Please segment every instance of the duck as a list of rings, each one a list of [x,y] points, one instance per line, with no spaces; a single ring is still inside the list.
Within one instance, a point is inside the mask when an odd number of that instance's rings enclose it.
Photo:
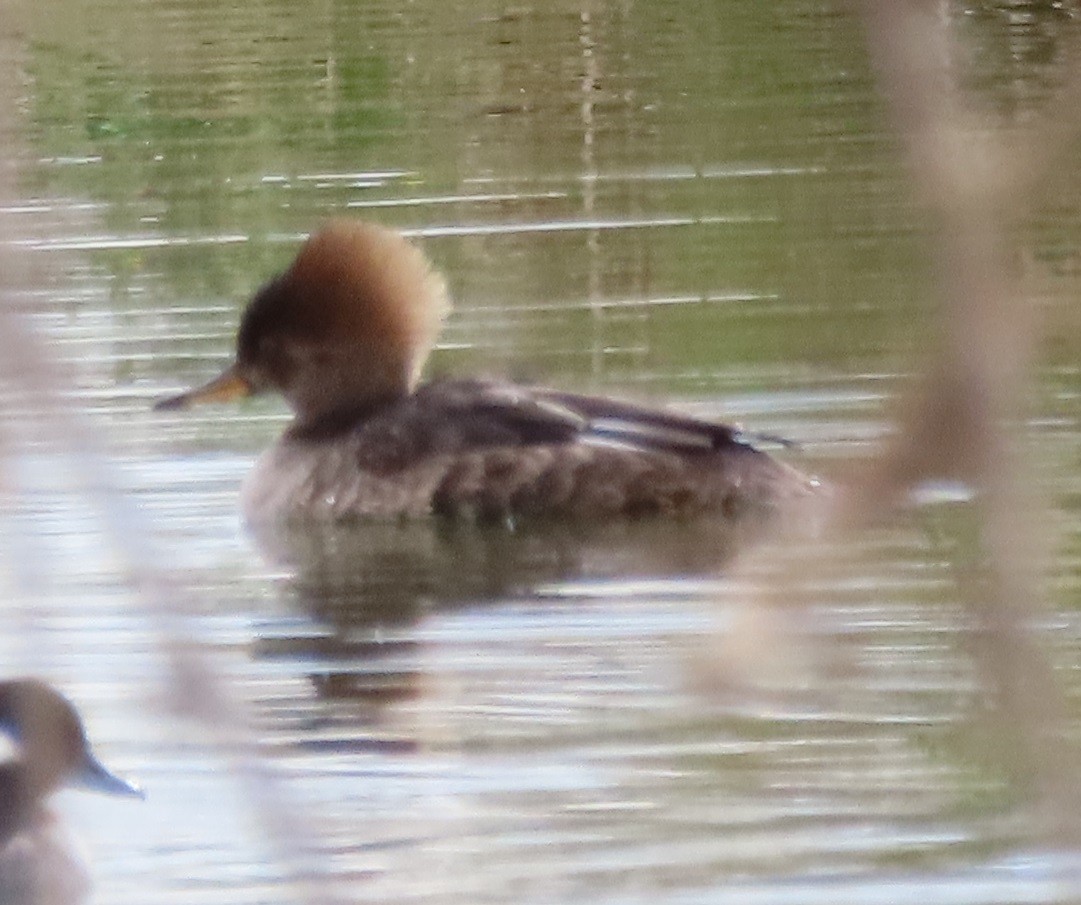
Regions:
[[[205,384],[156,402],[157,411],[183,410],[197,403],[228,401],[273,390],[284,398],[294,417],[279,440],[261,455],[241,488],[242,512],[249,523],[304,523],[433,516],[513,524],[524,518],[598,519],[713,515],[733,521],[750,512],[773,512],[786,501],[812,493],[817,482],[757,447],[737,427],[631,401],[485,378],[446,377],[423,381],[421,375],[450,307],[446,282],[418,247],[396,230],[360,220],[333,219],[309,236],[288,268],[256,291],[240,318],[234,358],[222,373]]]
[[[109,771],[91,751],[81,718],[70,700],[49,684],[35,677],[0,681],[0,729],[15,746],[15,756],[0,763],[0,902],[10,905],[72,905],[84,901],[90,887],[88,871],[78,849],[59,820],[46,805],[51,794],[63,786],[78,786],[112,795],[143,798],[143,789]]]

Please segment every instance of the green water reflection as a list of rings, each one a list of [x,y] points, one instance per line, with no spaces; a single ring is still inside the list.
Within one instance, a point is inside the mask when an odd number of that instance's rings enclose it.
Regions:
[[[840,5],[791,2],[774,4],[705,4],[688,11],[665,4],[555,4],[507,9],[498,4],[269,4],[256,11],[213,4],[69,6],[63,18],[35,8],[30,61],[32,133],[43,163],[30,174],[38,191],[103,201],[99,222],[110,232],[179,238],[243,235],[242,245],[103,252],[98,256],[124,287],[152,277],[156,304],[239,301],[289,258],[292,240],[329,214],[353,213],[416,229],[451,224],[503,226],[508,232],[431,241],[431,251],[449,273],[461,308],[500,306],[513,329],[480,360],[505,368],[629,381],[645,372],[665,386],[708,391],[719,368],[748,369],[775,379],[775,369],[901,369],[905,351],[924,342],[929,236],[912,201],[866,63],[858,21]],[[971,81],[1005,124],[1029,111],[1055,82],[1072,23],[1055,4],[1030,4],[1014,14],[948,8],[953,26],[972,35]],[[637,227],[522,234],[522,224],[644,222]],[[642,305],[597,307],[601,301],[647,301]]]
[[[216,5],[75,7],[70,19],[38,14],[29,66],[34,83],[31,123],[42,165],[32,173],[38,190],[104,202],[99,221],[109,233],[189,238],[240,234],[250,240],[238,246],[104,251],[98,257],[125,287],[152,277],[156,304],[238,301],[290,256],[289,238],[306,232],[327,214],[349,211],[411,228],[454,224],[504,226],[507,233],[431,241],[431,250],[448,272],[464,313],[474,306],[506,308],[515,348],[491,352],[498,366],[554,374],[630,379],[646,370],[660,379],[709,384],[719,365],[753,368],[780,361],[795,367],[871,360],[913,315],[919,288],[910,277],[920,251],[890,138],[882,131],[855,21],[811,4],[705,6],[692,14],[666,5],[556,4],[506,11],[496,4],[411,4],[406,13],[381,4],[271,5],[260,15]],[[594,221],[617,228],[522,234],[521,224]],[[590,307],[589,302],[674,300],[684,304]],[[577,306],[544,317],[531,308],[562,302]]]

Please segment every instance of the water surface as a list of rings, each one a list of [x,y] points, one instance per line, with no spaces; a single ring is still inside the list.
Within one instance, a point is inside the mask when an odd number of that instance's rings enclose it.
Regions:
[[[88,464],[64,452],[18,388],[4,390],[21,453],[9,465],[19,491],[4,523],[3,671],[46,673],[80,700],[105,758],[149,788],[145,805],[64,796],[63,808],[86,838],[97,870],[99,903],[295,901],[245,794],[199,725],[171,711],[160,626],[132,585],[132,563],[148,555],[188,591],[196,634],[250,710],[261,747],[316,832],[318,870],[353,901],[444,902],[967,902],[1066,901],[1076,895],[1076,864],[1034,843],[1011,788],[973,723],[982,699],[949,562],[951,541],[972,517],[965,488],[933,488],[914,516],[862,539],[801,621],[811,655],[794,694],[709,698],[695,689],[695,658],[742,619],[747,587],[730,579],[723,541],[707,525],[498,530],[428,524],[372,525],[289,538],[258,538],[239,523],[237,489],[258,453],[287,423],[280,402],[178,415],[151,412],[152,400],[211,375],[228,359],[238,314],[250,292],[289,260],[302,237],[327,215],[369,217],[412,234],[446,273],[457,304],[431,366],[434,373],[486,372],[657,401],[797,441],[778,456],[824,475],[882,435],[891,399],[935,336],[931,230],[914,201],[849,6],[791,0],[770,4],[491,3],[135,4],[114,2],[23,8],[20,196],[3,208],[46,275],[15,297],[52,356],[70,368],[69,402],[109,456],[104,473],[141,515],[117,523]],[[1079,464],[1076,188],[1067,185],[1020,230],[1023,258],[1051,322],[1023,431],[1056,533],[1051,612],[1042,628],[1071,686],[1078,658]],[[1076,23],[1058,4],[942,4],[943,26],[961,35],[959,70],[992,128],[1025,121],[1059,81]]]

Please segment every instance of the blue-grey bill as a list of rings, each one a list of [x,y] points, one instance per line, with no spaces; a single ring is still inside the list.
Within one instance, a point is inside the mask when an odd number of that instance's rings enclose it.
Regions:
[[[88,753],[81,770],[74,779],[73,784],[86,789],[111,795],[131,797],[145,798],[145,792],[141,787],[111,772],[92,755]]]

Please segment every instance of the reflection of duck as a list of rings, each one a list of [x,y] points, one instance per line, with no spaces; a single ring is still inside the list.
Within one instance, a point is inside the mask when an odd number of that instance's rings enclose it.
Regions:
[[[285,434],[260,460],[245,486],[244,509],[250,520],[332,521],[351,517],[420,515],[432,512],[494,520],[539,514],[580,518],[714,512],[729,518],[750,509],[770,509],[782,498],[804,494],[810,485],[805,477],[743,441],[732,427],[606,398],[479,380],[441,380],[419,385],[419,376],[448,307],[444,283],[420,251],[395,232],[360,222],[335,221],[311,236],[287,271],[263,286],[242,316],[235,363],[204,387],[159,402],[158,409],[179,408],[198,401],[223,400],[271,389],[284,395],[296,418]]]
[[[399,522],[326,525],[256,524],[255,537],[263,553],[291,576],[282,583],[282,599],[304,619],[270,619],[253,655],[270,663],[303,664],[325,709],[305,715],[319,723],[320,732],[299,742],[309,748],[359,751],[409,749],[417,740],[401,733],[394,706],[430,690],[428,620],[467,608],[482,620],[519,607],[561,609],[585,587],[610,588],[613,579],[623,586],[622,596],[639,602],[657,591],[630,589],[660,579],[669,598],[694,597],[697,579],[714,574],[764,527],[751,520],[700,519],[676,522],[656,519],[583,524],[562,520],[533,521],[511,532],[498,527],[430,519]],[[477,651],[478,663],[487,655]]]
[[[533,521],[509,532],[499,526],[416,519],[394,524],[368,523],[317,526],[268,524],[255,526],[254,537],[263,555],[290,576],[283,586],[286,598],[318,623],[331,623],[351,633],[410,626],[435,611],[499,604],[511,599],[535,596],[538,588],[563,583],[649,580],[718,574],[736,552],[759,535],[764,526],[747,518],[734,525],[717,519],[670,523],[653,519],[586,525],[564,521]]]
[[[91,753],[78,713],[67,699],[40,680],[24,679],[0,682],[0,727],[17,745],[17,756],[0,764],[0,901],[7,905],[48,905],[81,901],[88,890],[88,878],[81,860],[72,850],[61,825],[44,804],[47,797],[62,785],[77,785],[115,795],[143,796],[138,788],[109,772]]]

